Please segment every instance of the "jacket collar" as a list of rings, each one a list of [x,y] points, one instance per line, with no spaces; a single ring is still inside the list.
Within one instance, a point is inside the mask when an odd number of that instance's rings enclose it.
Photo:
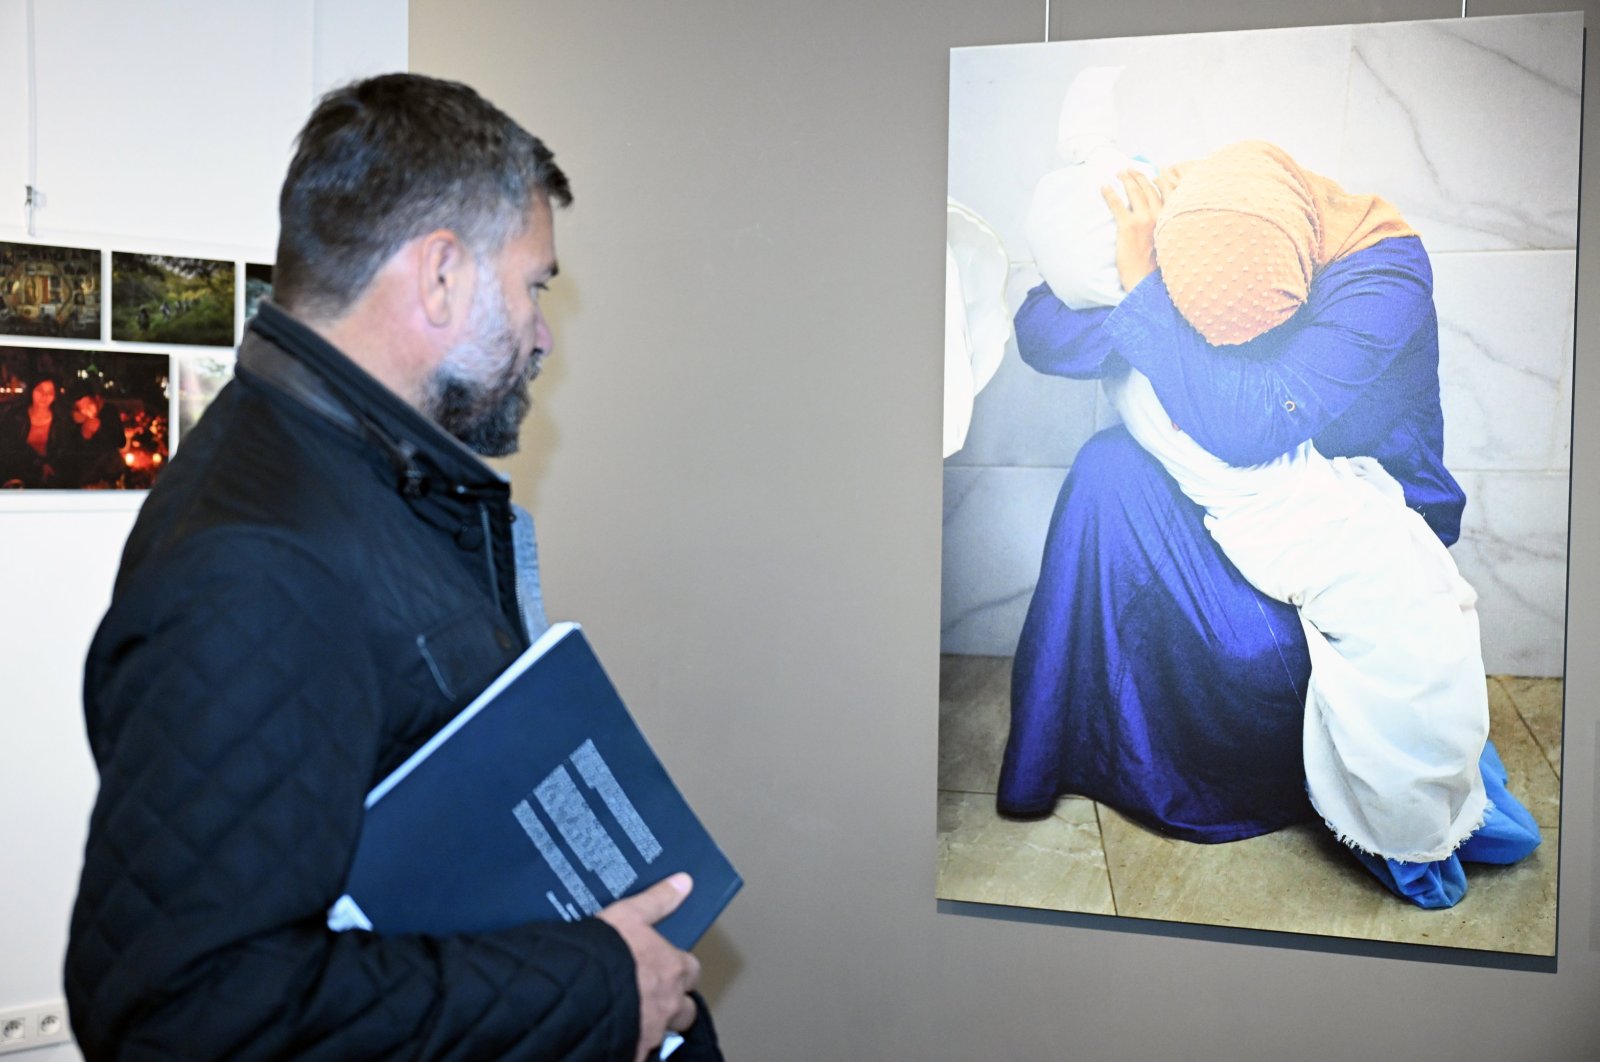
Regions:
[[[443,491],[454,495],[509,494],[508,480],[460,442],[399,397],[309,327],[268,301],[262,303],[240,346],[238,366],[247,374],[261,379],[347,434],[364,438],[386,450],[397,475],[397,490],[412,497]]]

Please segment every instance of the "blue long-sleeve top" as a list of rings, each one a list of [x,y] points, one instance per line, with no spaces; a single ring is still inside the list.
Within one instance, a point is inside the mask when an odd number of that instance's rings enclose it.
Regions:
[[[1290,321],[1247,343],[1228,347],[1211,347],[1175,307],[1158,271],[1150,275],[1115,308],[1069,309],[1043,283],[1031,291],[1014,319],[1022,359],[1041,373],[1094,379],[1116,370],[1119,357],[1145,374],[1174,422],[1215,456],[1239,467],[1267,462],[1310,438],[1325,456],[1372,455],[1402,484],[1408,504],[1419,511],[1447,546],[1458,538],[1466,496],[1443,462],[1443,425],[1438,382],[1438,333],[1429,260],[1418,237],[1391,238],[1331,263],[1313,279],[1307,301]]]

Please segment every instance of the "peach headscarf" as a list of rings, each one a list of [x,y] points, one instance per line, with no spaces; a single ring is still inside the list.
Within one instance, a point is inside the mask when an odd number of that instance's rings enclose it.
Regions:
[[[1391,237],[1417,235],[1393,206],[1377,196],[1347,194],[1332,180],[1303,170],[1285,151],[1267,142],[1247,141],[1225,147],[1205,158],[1177,167],[1178,185],[1167,197],[1154,231],[1157,262],[1175,306],[1208,342],[1218,346],[1244,343],[1288,320],[1307,299],[1312,278],[1329,263]]]

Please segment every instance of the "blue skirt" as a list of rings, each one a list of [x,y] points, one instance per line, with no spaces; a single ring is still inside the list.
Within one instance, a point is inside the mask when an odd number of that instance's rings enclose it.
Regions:
[[[1295,608],[1259,593],[1236,571],[1204,527],[1202,509],[1185,496],[1161,466],[1120,427],[1101,432],[1084,445],[1062,487],[1049,529],[1039,577],[1014,657],[1011,725],[999,782],[998,810],[1013,815],[1045,815],[1061,795],[1076,794],[1101,801],[1162,833],[1192,841],[1212,843],[1242,839],[1318,818],[1306,794],[1301,735],[1310,659]],[[1451,907],[1466,891],[1462,862],[1513,863],[1526,857],[1541,843],[1537,822],[1506,788],[1506,772],[1490,742],[1479,761],[1492,806],[1484,823],[1451,857],[1431,863],[1404,863],[1358,854],[1361,862],[1391,890],[1423,907]]]
[[[1014,657],[1011,726],[999,784],[998,809],[1013,815],[1046,814],[1061,794],[1095,798],[1163,833],[1193,841],[1222,842],[1254,836],[1316,817],[1306,794],[1300,739],[1310,659],[1295,608],[1262,595],[1239,574],[1205,530],[1203,512],[1120,426],[1097,434],[1080,451],[1061,491],[1049,528],[1038,581]]]

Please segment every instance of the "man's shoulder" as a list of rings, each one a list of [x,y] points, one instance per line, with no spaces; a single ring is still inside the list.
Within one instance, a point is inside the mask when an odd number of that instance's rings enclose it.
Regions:
[[[169,561],[180,564],[202,542],[228,541],[240,548],[282,548],[295,544],[337,569],[342,556],[362,549],[363,531],[385,520],[386,498],[394,493],[383,489],[370,455],[359,442],[302,416],[245,381],[235,381],[222,393],[188,439],[181,441],[177,454],[143,507],[124,556],[124,571]]]
[[[452,608],[460,611],[460,591],[450,575],[460,566],[443,563],[455,549],[454,539],[417,517],[399,490],[384,455],[363,439],[299,410],[259,384],[240,378],[226,387],[179,450],[146,501],[125,548],[111,603],[95,644],[107,650],[215,609],[282,613],[258,618],[262,627],[314,612],[340,618],[341,635],[387,646],[411,643]]]

